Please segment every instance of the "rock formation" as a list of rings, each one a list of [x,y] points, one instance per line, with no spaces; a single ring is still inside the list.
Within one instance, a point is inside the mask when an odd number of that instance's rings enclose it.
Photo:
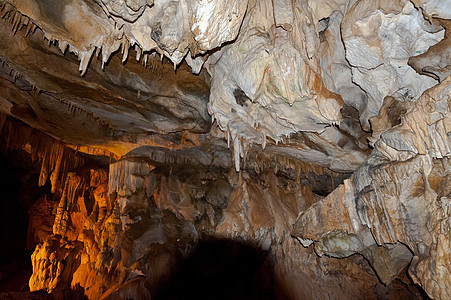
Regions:
[[[6,297],[38,297],[106,299],[246,298],[266,299],[451,298],[451,173],[451,66],[450,43],[451,1],[427,0],[252,0],[178,1],[154,0],[66,0],[62,1],[0,0],[0,152],[33,179],[19,185],[36,192],[14,198],[29,212],[28,237],[22,237],[31,250],[32,273],[28,285],[30,293],[3,289],[1,283],[4,267],[0,266],[0,291],[10,292]]]

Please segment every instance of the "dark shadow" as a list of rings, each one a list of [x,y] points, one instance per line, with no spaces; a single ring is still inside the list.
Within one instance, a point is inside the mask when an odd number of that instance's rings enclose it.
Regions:
[[[223,239],[208,239],[199,241],[196,247],[187,258],[181,260],[171,278],[164,284],[159,286],[155,294],[155,299],[275,299],[285,299],[275,284],[273,266],[270,253],[248,243]]]
[[[44,291],[36,291],[34,292],[10,292],[0,293],[0,300],[54,300],[53,296]]]
[[[27,247],[28,219],[28,209],[37,196],[37,176],[22,166],[15,165],[9,161],[11,159],[4,156],[0,152],[0,226],[2,229],[0,232],[0,257],[0,292],[19,292],[28,290],[28,280],[31,275],[32,268],[30,258],[32,252]],[[19,163],[26,159],[18,153],[14,153]]]
[[[78,300],[87,300],[88,298],[85,294],[85,289],[81,286],[78,284],[75,285],[75,286],[70,289],[69,288],[66,294],[65,294],[63,298],[67,299]]]

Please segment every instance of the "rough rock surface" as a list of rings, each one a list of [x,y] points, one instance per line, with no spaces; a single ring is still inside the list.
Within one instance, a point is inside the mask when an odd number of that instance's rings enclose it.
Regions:
[[[400,124],[383,133],[378,141],[372,154],[364,164],[341,186],[325,198],[299,215],[294,232],[304,246],[308,246],[313,243],[317,253],[337,257],[346,257],[355,253],[361,253],[369,260],[383,282],[389,283],[405,268],[409,265],[409,273],[415,282],[421,285],[431,297],[441,299],[450,298],[451,280],[449,250],[451,243],[449,238],[451,216],[449,211],[450,183],[450,164],[451,146],[448,127],[451,116],[450,112],[451,80],[448,78],[439,85],[425,92],[415,104],[408,109]],[[383,253],[374,253],[375,249]]]
[[[211,293],[221,289],[225,298],[421,298],[423,290],[431,299],[451,299],[450,213],[451,97],[450,36],[451,0],[245,0],[175,0],[66,0],[62,1],[0,0],[0,149],[3,155],[27,162],[37,177],[37,196],[26,204],[30,214],[27,243],[33,250],[33,273],[28,283],[31,291],[45,290],[57,298],[83,297],[94,299],[172,299],[193,296],[211,298]],[[204,281],[202,292],[191,288]]]
[[[309,187],[270,172],[260,176],[258,181],[245,171],[240,173],[208,170],[203,168],[186,170],[175,165],[153,168],[145,157],[135,155],[110,165],[110,177],[107,186],[104,170],[92,169],[84,174],[90,175],[90,195],[81,193],[83,189],[79,182],[89,182],[73,172],[68,175],[66,187],[75,186],[72,198],[66,198],[64,191],[56,211],[54,228],[43,243],[39,243],[32,257],[34,271],[30,283],[31,290],[45,289],[60,298],[68,284],[75,290],[83,286],[85,295],[92,299],[143,298],[172,299],[176,297],[192,297],[209,298],[209,293],[224,293],[220,298],[226,299],[234,296],[261,299],[272,299],[276,297],[298,298],[353,297],[361,293],[360,288],[365,287],[368,297],[377,296],[383,298],[397,290],[402,297],[408,298],[414,295],[397,282],[387,288],[380,284],[366,261],[356,256],[343,262],[328,258],[319,259],[311,250],[301,248],[289,234],[298,213],[318,200]],[[249,247],[262,255],[255,270],[246,270],[248,262],[235,266],[237,260]],[[197,273],[196,268],[207,272],[225,272],[199,291],[193,287],[208,279]],[[238,289],[233,282],[219,280],[228,276],[241,276],[242,280],[252,280],[244,290]],[[194,267],[188,268],[192,253],[204,248],[212,252],[200,252],[201,258]],[[236,269],[229,269],[220,261],[231,259],[221,251],[235,251],[230,262]],[[117,173],[128,173],[129,180],[119,183]],[[55,225],[60,224],[62,218],[64,225],[56,234]],[[110,199],[103,198],[109,185]],[[179,285],[175,292],[171,286],[175,282]],[[216,271],[208,263],[218,264]],[[325,284],[331,289],[319,291]],[[357,279],[351,287],[347,282]],[[66,205],[61,214],[61,202]],[[322,266],[318,270],[312,264]]]

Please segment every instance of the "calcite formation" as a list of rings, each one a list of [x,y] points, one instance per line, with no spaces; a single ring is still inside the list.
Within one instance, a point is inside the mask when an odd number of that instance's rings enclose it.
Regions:
[[[445,299],[449,297],[451,277],[449,255],[450,242],[449,185],[450,156],[449,132],[450,110],[451,80],[447,79],[439,85],[426,92],[410,107],[402,118],[401,124],[390,129],[381,135],[372,154],[364,164],[356,170],[351,179],[345,180],[343,185],[300,215],[294,230],[295,234],[305,246],[314,243],[317,253],[340,257],[345,257],[358,252],[367,257],[369,261],[385,260],[385,256],[389,256],[385,263],[375,262],[371,264],[384,282],[390,282],[409,264],[409,273],[416,282],[422,285],[432,298]],[[385,254],[374,254],[374,248],[384,249]]]
[[[245,0],[114,0],[66,0],[62,1],[0,0],[0,151],[29,158],[29,170],[38,169],[39,196],[28,205],[30,217],[27,244],[34,251],[31,257],[33,273],[29,281],[30,291],[45,291],[60,299],[86,296],[90,299],[135,299],[214,298],[211,293],[226,298],[290,299],[415,298],[451,299],[450,213],[451,94],[450,0]]]

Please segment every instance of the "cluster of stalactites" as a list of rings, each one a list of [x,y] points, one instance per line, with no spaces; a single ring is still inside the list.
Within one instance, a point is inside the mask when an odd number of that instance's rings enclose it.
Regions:
[[[255,160],[251,161],[251,165],[256,173],[259,174],[264,173],[273,168],[275,175],[280,171],[286,171],[290,169],[296,171],[296,179],[299,184],[303,173],[308,180],[310,174],[312,173],[318,176],[328,174],[332,179],[334,174],[331,170],[321,166],[305,162],[297,159],[293,159],[286,157],[280,156],[276,156],[262,152],[255,155]]]
[[[109,170],[108,189],[110,194],[117,192],[128,190],[128,191],[133,192],[140,188],[144,187],[145,181],[145,176],[147,176],[153,168],[153,167],[146,163],[135,161],[125,160],[121,160],[117,162],[110,164]]]
[[[126,62],[129,56],[130,49],[134,49],[136,54],[135,60],[141,63],[145,68],[149,67],[154,70],[159,68],[152,57],[159,55],[161,62],[163,59],[164,55],[157,47],[149,51],[144,51],[138,43],[133,38],[131,39],[124,35],[121,29],[117,29],[115,34],[116,38],[111,41],[105,39],[99,42],[99,45],[91,47],[89,50],[81,51],[64,41],[60,41],[58,44],[60,49],[63,53],[68,46],[71,52],[75,53],[78,57],[80,61],[79,70],[83,76],[85,74],[92,56],[96,57],[102,61],[102,69],[104,69],[105,65],[113,53],[119,50],[122,56],[122,63]],[[58,41],[58,39],[47,34],[46,35],[46,39],[52,42]],[[174,63],[174,69],[177,67]],[[154,50],[158,52],[151,52]]]
[[[23,15],[12,6],[9,2],[5,1],[0,1],[0,17],[4,19],[8,20],[10,26],[14,33],[15,33],[20,29],[25,26],[26,28],[26,35],[36,30],[37,26],[31,21],[29,17]]]
[[[86,72],[90,61],[93,55],[102,60],[102,70],[112,54],[120,49],[123,64],[128,59],[130,49],[134,49],[136,53],[136,61],[141,62],[143,66],[147,67],[149,62],[151,70],[159,68],[151,57],[158,54],[162,60],[164,55],[162,51],[157,47],[145,52],[139,44],[134,38],[128,38],[124,33],[122,27],[116,24],[112,35],[106,37],[102,37],[87,49],[79,49],[65,40],[58,38],[41,28],[45,39],[48,41],[49,47],[52,43],[58,46],[62,53],[65,53],[67,49],[72,53],[78,56],[80,63],[79,70],[83,76]],[[0,17],[7,21],[14,33],[25,27],[25,35],[27,36],[35,31],[39,26],[32,21],[28,16],[24,15],[20,12],[11,4],[8,1],[0,0]],[[157,52],[152,52],[154,50]]]
[[[63,189],[62,185],[65,181],[69,171],[83,165],[84,159],[77,154],[76,151],[67,147],[61,142],[54,139],[38,131],[14,121],[7,119],[6,115],[1,115],[0,120],[0,135],[4,137],[6,141],[6,151],[18,149],[22,149],[30,153],[33,162],[41,162],[41,167],[39,179],[39,186],[43,186],[50,177],[52,189],[52,194]]]
[[[79,176],[73,172],[69,172],[66,177],[63,192],[57,210],[53,227],[53,233],[56,234],[64,235],[67,229],[67,223],[69,216],[70,207],[75,203],[77,198],[85,191],[86,187],[90,183],[84,178]]]

